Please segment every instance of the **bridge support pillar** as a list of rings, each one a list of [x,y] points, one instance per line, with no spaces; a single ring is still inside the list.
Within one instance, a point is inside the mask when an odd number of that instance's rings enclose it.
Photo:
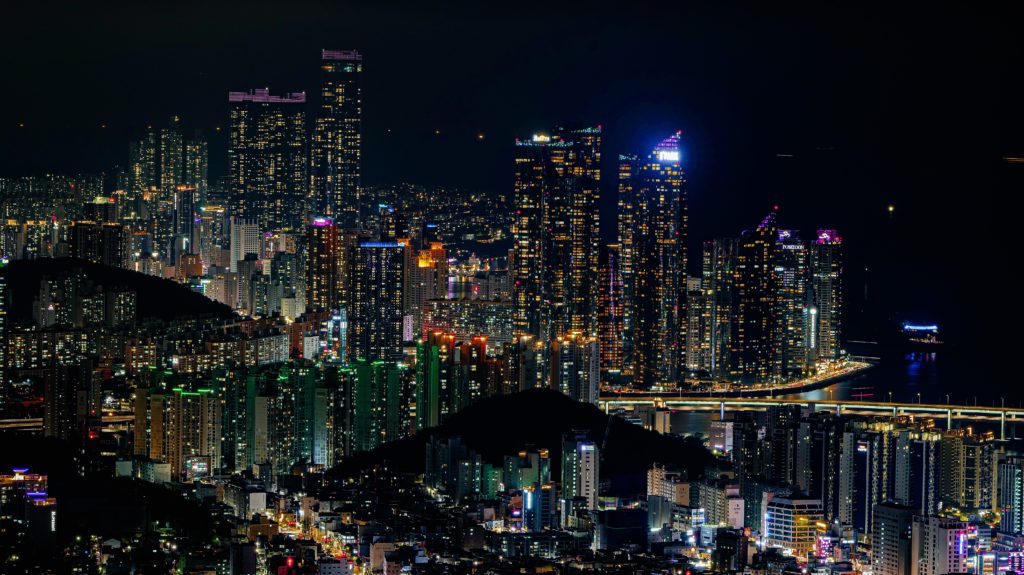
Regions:
[[[720,403],[720,421],[725,421],[725,402],[723,401],[721,402]]]
[[[1001,411],[1000,416],[1000,440],[1006,440],[1005,434],[1006,416],[1006,411]]]
[[[951,409],[947,409],[947,430],[951,430],[952,428],[952,411]]]

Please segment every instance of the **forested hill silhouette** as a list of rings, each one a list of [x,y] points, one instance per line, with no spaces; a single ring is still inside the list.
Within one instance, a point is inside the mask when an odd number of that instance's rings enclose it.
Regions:
[[[189,317],[231,318],[236,316],[229,307],[193,291],[186,286],[173,281],[128,270],[71,258],[42,258],[33,260],[17,260],[9,263],[6,271],[11,299],[8,310],[15,323],[31,323],[33,298],[38,294],[40,280],[46,276],[56,276],[79,268],[94,283],[107,289],[124,287],[137,293],[137,312],[140,320],[154,319],[167,320]]]
[[[601,448],[601,479],[610,481],[610,489],[603,494],[627,496],[634,495],[645,490],[646,472],[655,462],[686,470],[691,478],[701,477],[712,456],[697,439],[665,435],[646,430],[619,417],[607,415],[594,405],[577,402],[556,391],[548,389],[533,389],[517,393],[487,398],[460,412],[440,426],[420,432],[414,436],[384,445],[372,451],[351,457],[331,471],[337,477],[349,477],[375,466],[384,465],[401,472],[423,473],[425,465],[425,447],[430,437],[459,437],[486,462],[501,464],[505,455],[513,455],[525,447],[547,448],[550,452],[553,480],[559,477],[562,436],[581,430]]]

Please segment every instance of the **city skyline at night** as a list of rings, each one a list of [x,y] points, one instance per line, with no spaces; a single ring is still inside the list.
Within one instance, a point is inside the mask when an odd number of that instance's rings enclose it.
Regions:
[[[1012,10],[981,6],[750,6],[717,4],[384,6],[301,2],[18,7],[0,46],[11,88],[0,97],[0,539],[0,573],[66,575],[497,575],[515,573],[639,575],[1024,575],[1024,395],[1017,389],[1014,284],[998,273],[1013,266],[1009,200],[1024,187],[1024,86],[1012,67],[1023,53]]]

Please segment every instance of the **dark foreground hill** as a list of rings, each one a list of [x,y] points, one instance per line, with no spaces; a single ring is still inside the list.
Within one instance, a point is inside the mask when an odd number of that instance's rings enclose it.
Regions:
[[[70,258],[44,258],[44,259],[12,261],[7,268],[7,280],[11,297],[9,310],[15,322],[26,323],[31,321],[31,309],[33,298],[37,295],[40,281],[44,276],[52,276],[78,268],[93,282],[106,288],[123,287],[135,291],[137,295],[137,311],[140,320],[151,319],[168,320],[187,317],[208,317],[229,318],[234,316],[232,310],[227,306],[203,296],[176,282],[123,269]]]
[[[349,458],[331,472],[341,477],[352,476],[369,467],[382,464],[401,472],[423,473],[425,465],[425,447],[430,437],[446,438],[459,436],[487,462],[500,465],[505,455],[513,455],[526,446],[549,449],[552,462],[552,478],[559,476],[562,435],[579,430],[583,431],[602,448],[600,476],[611,483],[609,495],[629,496],[644,491],[647,471],[656,462],[687,470],[691,478],[701,477],[711,454],[695,439],[663,435],[647,430],[614,416],[609,416],[593,405],[579,403],[553,390],[535,389],[513,394],[488,398],[457,414],[444,424],[405,439],[384,445],[375,450]]]

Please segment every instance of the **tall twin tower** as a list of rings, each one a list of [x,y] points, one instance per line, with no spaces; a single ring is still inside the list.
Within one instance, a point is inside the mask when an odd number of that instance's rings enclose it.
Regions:
[[[616,356],[615,362],[632,372],[635,385],[642,387],[669,386],[680,380],[685,336],[687,206],[679,133],[671,134],[645,156],[620,156],[618,244],[603,247],[600,236],[601,126],[595,128],[561,129],[516,141],[514,239],[510,266],[513,282],[516,333],[542,343],[573,334],[602,339],[602,356]]]
[[[321,83],[319,105],[315,115],[311,135],[307,119],[307,100],[305,92],[274,95],[267,88],[229,93],[230,115],[229,153],[230,195],[233,215],[257,223],[264,230],[298,226],[315,214],[327,214],[346,227],[355,227],[360,219],[359,202],[361,193],[362,105],[361,83],[362,55],[356,51],[323,50],[321,58]]]

